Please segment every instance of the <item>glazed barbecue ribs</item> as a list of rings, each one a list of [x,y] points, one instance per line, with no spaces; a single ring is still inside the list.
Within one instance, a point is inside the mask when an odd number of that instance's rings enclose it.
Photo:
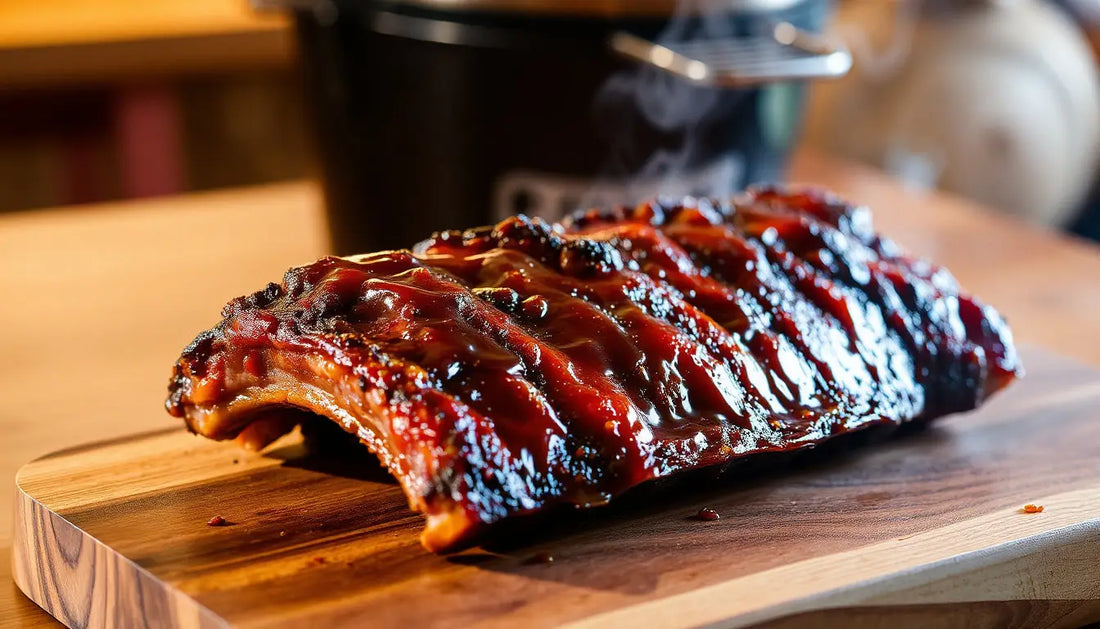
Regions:
[[[923,420],[974,408],[1021,372],[1009,329],[994,310],[965,295],[947,270],[907,256],[872,229],[869,211],[819,191],[758,188],[727,202],[692,199],[582,214],[559,226],[517,216],[486,228],[438,233],[412,250],[389,251],[343,258],[331,257],[288,271],[283,282],[228,303],[218,326],[199,335],[176,363],[166,408],[198,434],[261,447],[293,428],[306,412],[329,418],[360,439],[399,480],[412,508],[427,515],[423,545],[438,553],[477,543],[503,521],[553,508],[597,506],[646,481],[755,454],[796,449],[869,426]]]

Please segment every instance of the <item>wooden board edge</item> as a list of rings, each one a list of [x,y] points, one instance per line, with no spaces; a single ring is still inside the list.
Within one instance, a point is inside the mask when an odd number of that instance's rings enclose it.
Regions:
[[[181,490],[238,474],[283,465],[286,461],[278,456],[267,456],[268,452],[300,445],[300,433],[294,431],[274,442],[267,451],[251,451],[228,441],[214,441],[190,433],[181,427],[142,433],[59,450],[33,459],[18,469],[15,478],[16,487],[55,513],[67,513],[86,505],[89,499],[101,507],[109,507],[115,503],[170,490]],[[191,466],[185,471],[177,470],[170,474],[150,474],[144,464],[159,457],[173,456]],[[69,483],[56,483],[59,476],[69,476]],[[223,460],[235,463],[231,468],[219,464]],[[107,478],[100,476],[104,471],[111,471]]]
[[[1057,494],[1035,501],[1045,507],[1043,514],[1023,514],[1017,506],[926,532],[836,554],[804,560],[718,584],[592,616],[573,623],[570,627],[699,626],[744,627],[824,610],[905,603],[948,606],[952,603],[1024,600],[1100,600],[1100,580],[1095,579],[1096,566],[1100,564],[1100,486]],[[1042,560],[1053,557],[1068,537],[1072,548],[1086,553],[1075,557],[1075,571],[1043,571]],[[821,582],[836,584],[829,591],[819,592]]]
[[[17,483],[13,508],[12,576],[17,587],[32,601],[67,627],[168,626],[196,629],[219,629],[229,627],[227,622],[182,592],[162,582],[141,567],[114,552],[96,539],[47,508],[22,490]]]
[[[879,606],[834,607],[802,613],[757,625],[753,629],[802,629],[807,628],[880,629],[887,627],[1040,627],[1047,629],[1077,629],[1088,626],[1100,618],[1100,600],[1017,600],[1013,601],[976,601],[952,603],[931,603]]]
[[[851,586],[849,593],[831,592],[807,603],[808,610],[788,616],[780,615],[756,625],[757,629],[816,626],[973,626],[1080,627],[1100,620],[1100,582],[1095,575],[1100,562],[1100,521],[1096,520],[1055,532],[1046,533],[1000,547],[937,563],[894,576]]]
[[[52,451],[27,461],[16,473],[16,485],[27,467],[40,462],[63,458],[98,450],[103,448],[128,444],[177,433],[187,433],[186,428],[179,426],[150,430],[116,437],[92,441],[73,446]]]

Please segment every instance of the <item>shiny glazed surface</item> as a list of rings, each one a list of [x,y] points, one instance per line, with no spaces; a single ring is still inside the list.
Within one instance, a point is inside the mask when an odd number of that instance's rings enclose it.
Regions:
[[[283,283],[229,303],[220,326],[199,336],[177,363],[166,406],[199,434],[261,446],[294,427],[303,410],[329,417],[363,440],[400,481],[413,507],[429,516],[423,540],[429,550],[448,550],[481,540],[496,522],[560,505],[595,506],[645,481],[754,454],[798,448],[877,423],[898,423],[972,409],[1021,372],[1009,330],[995,311],[964,295],[947,271],[907,256],[871,229],[870,214],[821,192],[756,189],[727,204],[695,199],[588,213],[563,226],[514,217],[489,228],[437,234],[416,249],[323,260],[288,271]]]

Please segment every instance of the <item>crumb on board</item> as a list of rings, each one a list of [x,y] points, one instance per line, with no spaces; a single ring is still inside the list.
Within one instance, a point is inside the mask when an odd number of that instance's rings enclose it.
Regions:
[[[219,527],[228,525],[229,523],[224,517],[220,516],[215,516],[208,520],[207,525],[213,527]]]
[[[320,565],[326,563],[326,558],[319,556],[315,556],[310,559],[310,563],[314,565]]]
[[[1022,509],[1023,513],[1033,514],[1042,512],[1044,509],[1043,505],[1030,504],[1026,504]]]

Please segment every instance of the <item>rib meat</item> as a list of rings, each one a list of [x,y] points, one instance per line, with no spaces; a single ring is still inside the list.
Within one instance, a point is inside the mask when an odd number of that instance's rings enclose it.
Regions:
[[[646,481],[755,454],[796,449],[872,425],[927,419],[973,408],[1021,373],[1009,330],[996,311],[961,293],[953,277],[940,267],[909,257],[872,230],[869,212],[821,192],[762,188],[725,203],[691,199],[583,214],[560,226],[517,217],[487,228],[439,233],[414,249],[319,260],[287,272],[283,282],[228,303],[219,326],[199,335],[176,364],[167,407],[195,432],[214,439],[237,438],[258,448],[291,429],[303,410],[329,418],[360,438],[400,481],[412,508],[427,514],[423,545],[440,552],[474,543],[505,519],[564,505],[596,506]]]

